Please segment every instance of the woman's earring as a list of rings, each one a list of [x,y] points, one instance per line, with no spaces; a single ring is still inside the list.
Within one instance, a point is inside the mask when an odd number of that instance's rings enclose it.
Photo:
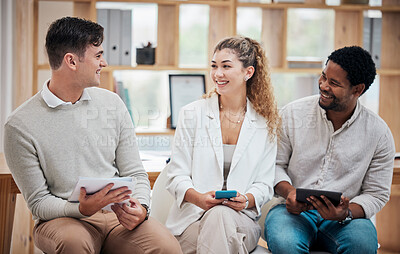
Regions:
[[[249,78],[250,77],[246,76],[244,77],[244,81],[246,81],[247,82]]]

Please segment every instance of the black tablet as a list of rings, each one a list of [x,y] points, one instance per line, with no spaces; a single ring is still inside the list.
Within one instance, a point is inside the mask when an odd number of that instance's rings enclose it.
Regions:
[[[334,206],[337,206],[340,202],[340,201],[342,194],[341,192],[328,191],[324,190],[306,189],[302,188],[298,188],[297,190],[296,188],[296,200],[300,202],[304,202],[310,204],[312,204],[305,199],[311,196],[315,196],[318,200],[319,198],[324,205],[325,203],[320,197],[322,194],[326,197],[331,201]]]

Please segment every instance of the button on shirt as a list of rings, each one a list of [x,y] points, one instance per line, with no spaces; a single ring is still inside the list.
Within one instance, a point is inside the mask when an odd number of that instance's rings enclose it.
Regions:
[[[50,80],[47,80],[44,84],[41,93],[42,97],[46,103],[50,108],[55,108],[61,105],[72,105],[72,103],[70,102],[66,102],[62,100],[55,95],[49,90],[48,85]],[[80,98],[75,104],[86,100],[91,100],[91,98],[85,88]]]
[[[363,207],[366,217],[369,218],[381,210],[389,199],[395,151],[393,137],[387,125],[380,117],[363,106],[358,102],[353,115],[343,124],[341,128],[335,131],[332,122],[327,119],[326,111],[318,105],[319,96],[311,96],[296,101],[287,105],[281,110],[283,132],[278,147],[275,185],[282,181],[287,181],[297,188],[305,188],[329,190],[342,192],[344,196],[350,198],[350,202],[357,203]]]

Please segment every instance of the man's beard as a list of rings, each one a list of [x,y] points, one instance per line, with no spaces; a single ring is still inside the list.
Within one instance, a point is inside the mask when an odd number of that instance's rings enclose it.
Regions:
[[[340,103],[337,98],[333,95],[329,95],[331,98],[332,96],[332,102],[328,105],[323,105],[319,99],[319,103],[320,107],[324,109],[325,110],[330,110],[338,112],[344,111],[346,107],[346,106]],[[320,96],[322,96],[321,94]]]

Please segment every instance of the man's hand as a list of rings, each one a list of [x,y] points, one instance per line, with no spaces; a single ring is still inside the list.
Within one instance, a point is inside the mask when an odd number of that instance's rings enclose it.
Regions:
[[[302,212],[313,209],[313,206],[306,204],[308,203],[298,202],[296,199],[296,189],[292,189],[288,194],[286,200],[286,208],[289,213],[295,214],[299,214]]]
[[[142,206],[138,200],[132,197],[129,201],[130,202],[130,206],[126,205],[125,203],[120,206],[119,204],[115,204],[111,206],[111,208],[115,213],[118,219],[122,226],[129,230],[132,230],[145,220],[147,213],[146,209]]]
[[[310,205],[305,204],[307,203],[298,202],[296,199],[296,190],[290,183],[286,181],[282,181],[277,184],[274,189],[276,193],[286,199],[286,208],[289,213],[296,214],[300,214],[301,212],[313,209],[314,208]]]
[[[322,202],[317,198],[313,196],[312,196],[306,199],[317,209],[323,219],[332,220],[340,221],[344,219],[347,215],[347,213],[349,206],[349,198],[345,197],[342,196],[339,205],[335,207],[326,196],[321,195],[321,199],[322,198],[324,202]]]
[[[90,216],[94,214],[105,206],[112,203],[119,203],[130,198],[131,191],[126,187],[122,187],[111,191],[111,187],[115,184],[111,183],[99,191],[93,194],[89,195],[86,193],[86,189],[82,187],[80,191],[79,202],[79,209],[80,213],[86,216]]]

